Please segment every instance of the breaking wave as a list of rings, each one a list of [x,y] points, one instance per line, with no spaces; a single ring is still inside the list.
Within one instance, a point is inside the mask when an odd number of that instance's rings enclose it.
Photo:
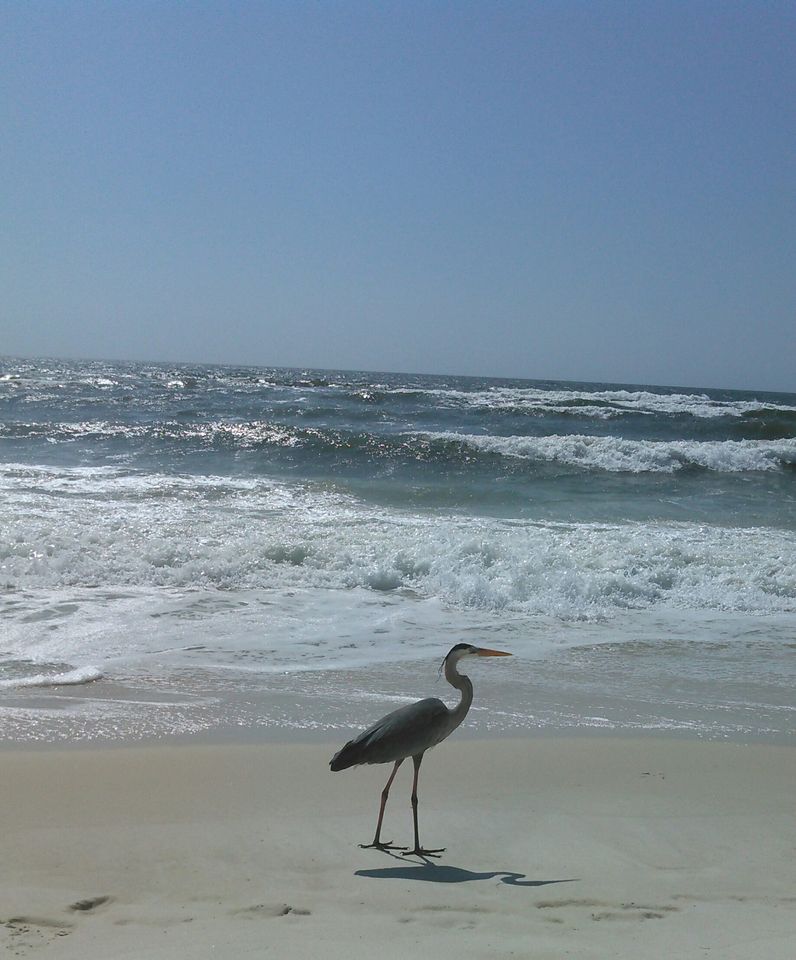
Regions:
[[[653,472],[672,473],[688,466],[721,472],[768,471],[796,465],[796,439],[773,441],[742,440],[738,441],[659,441],[577,435],[534,437],[504,437],[435,433],[427,435],[432,439],[460,445],[482,452],[532,461],[557,462],[586,469],[635,473]]]
[[[0,588],[11,591],[40,588],[149,586],[170,588],[265,589],[366,589],[375,593],[405,589],[456,607],[552,614],[568,618],[598,618],[618,609],[665,607],[775,612],[796,610],[796,540],[787,530],[712,526],[693,523],[574,523],[432,514],[369,505],[353,496],[309,485],[217,478],[137,476],[107,470],[41,471],[35,488],[7,486],[6,536],[0,545]],[[59,497],[59,512],[46,509],[53,495]],[[64,499],[59,492],[66,487],[79,495]]]
[[[173,422],[143,426],[95,421],[55,425],[33,424],[0,424],[0,438],[43,439],[49,444],[66,444],[81,441],[87,444],[133,444],[148,450],[168,443],[174,455],[179,451],[196,456],[209,452],[257,451],[298,452],[310,459],[360,457],[363,461],[431,461],[439,463],[474,462],[479,456],[494,455],[538,463],[559,463],[587,470],[636,473],[671,473],[690,467],[723,473],[778,470],[796,465],[796,437],[776,440],[636,440],[622,437],[573,434],[538,436],[502,436],[458,433],[451,431],[428,431],[381,436],[365,431],[297,427],[265,421],[188,424]]]

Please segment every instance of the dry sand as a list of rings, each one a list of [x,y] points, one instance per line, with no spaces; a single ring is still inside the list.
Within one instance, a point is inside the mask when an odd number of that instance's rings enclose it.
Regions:
[[[379,766],[331,774],[326,765],[335,745],[192,746],[0,752],[3,829],[0,850],[0,946],[9,956],[95,959],[124,958],[278,957],[283,958],[574,958],[792,960],[796,955],[796,748],[783,746],[719,744],[660,740],[534,738],[476,741],[456,737],[427,755],[420,783],[421,839],[430,846],[448,845],[446,854],[432,865],[357,847],[372,838],[379,795],[389,769]],[[397,777],[387,812],[385,838],[409,843],[411,763]]]

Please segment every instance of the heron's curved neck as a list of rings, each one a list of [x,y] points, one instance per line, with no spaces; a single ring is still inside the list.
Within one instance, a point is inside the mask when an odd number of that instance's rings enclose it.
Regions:
[[[468,677],[459,673],[457,667],[456,661],[452,660],[446,660],[445,665],[445,678],[451,685],[461,691],[461,699],[459,703],[451,712],[452,717],[457,725],[462,722],[470,708],[473,698],[473,687],[472,683]]]

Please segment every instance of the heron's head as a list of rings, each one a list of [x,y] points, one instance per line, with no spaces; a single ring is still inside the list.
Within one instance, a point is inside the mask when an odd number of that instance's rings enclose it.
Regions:
[[[461,659],[472,657],[496,657],[511,656],[510,653],[487,648],[478,647],[470,644],[460,643],[452,647],[443,661],[442,670],[446,665],[455,666]]]

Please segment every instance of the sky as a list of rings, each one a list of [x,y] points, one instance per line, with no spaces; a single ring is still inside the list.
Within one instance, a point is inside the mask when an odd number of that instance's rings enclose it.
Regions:
[[[0,0],[0,355],[232,363],[783,390],[796,391],[796,2],[634,0],[327,2],[181,2]]]

